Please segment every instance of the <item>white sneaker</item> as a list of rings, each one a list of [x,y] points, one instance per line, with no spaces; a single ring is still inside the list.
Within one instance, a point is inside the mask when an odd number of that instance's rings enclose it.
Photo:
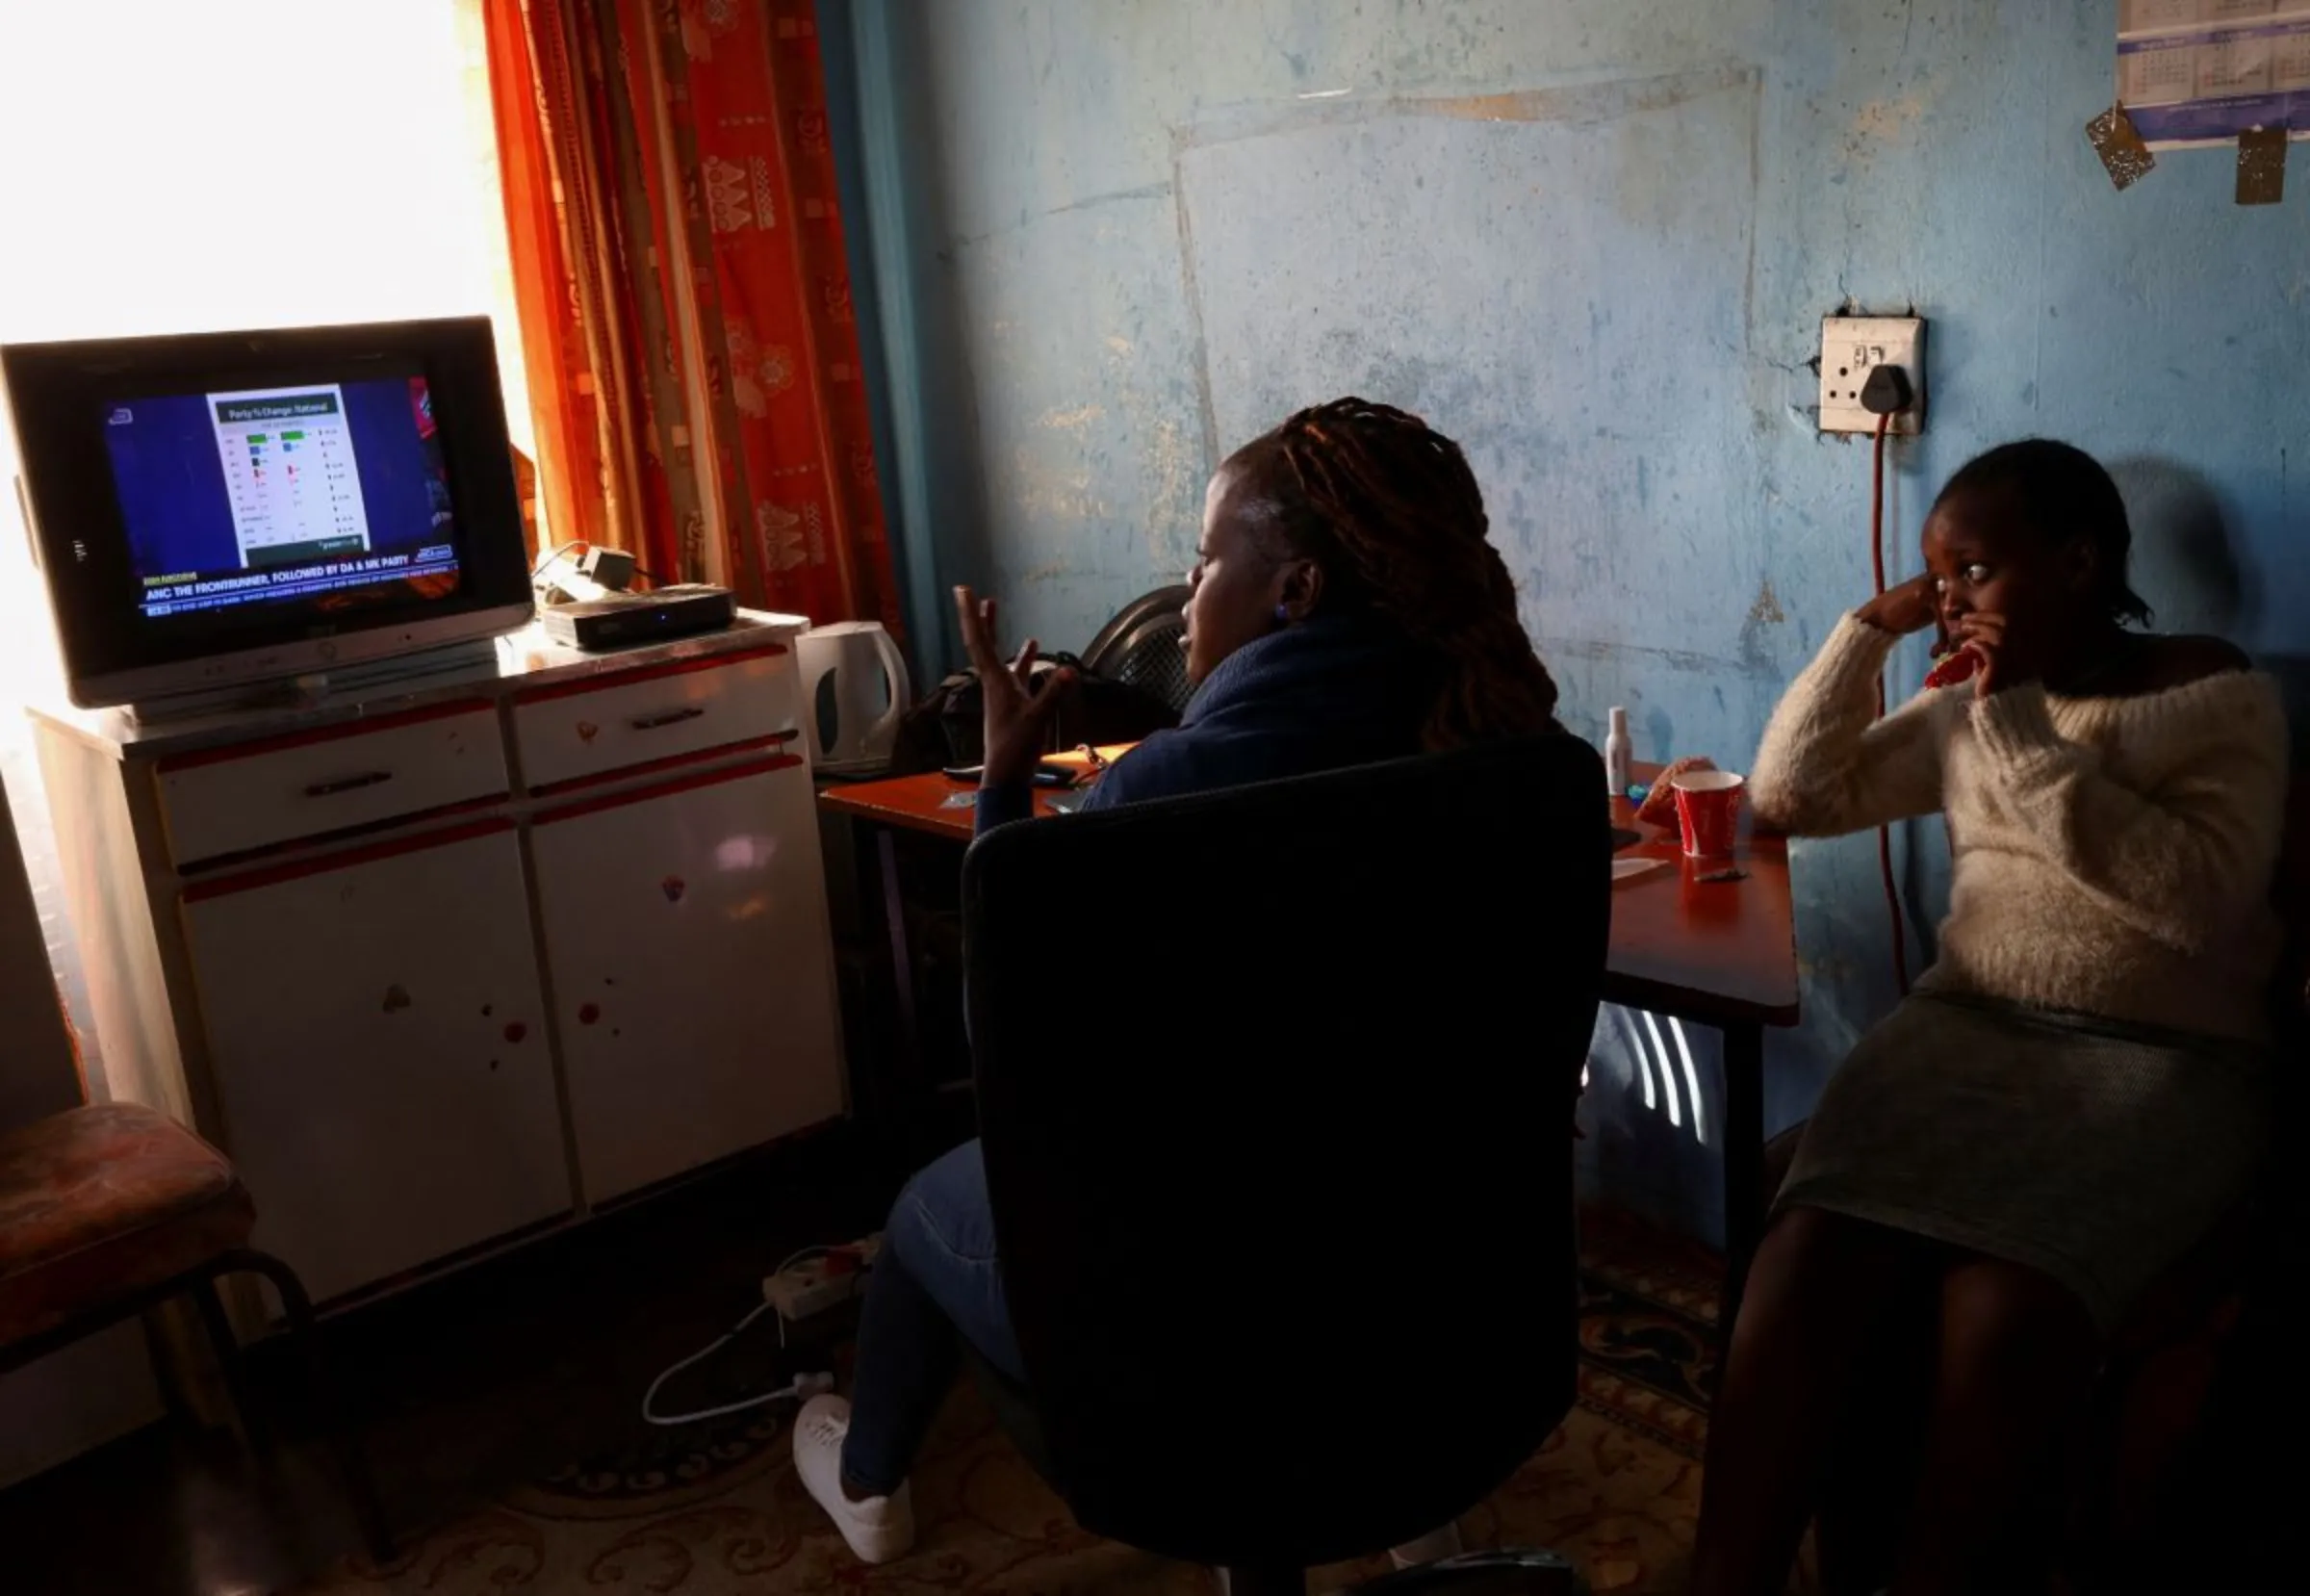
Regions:
[[[841,1456],[850,1420],[850,1404],[844,1397],[828,1394],[811,1398],[798,1412],[793,1432],[793,1449],[798,1474],[808,1493],[829,1515],[855,1555],[866,1564],[882,1564],[903,1557],[912,1549],[915,1533],[909,1487],[904,1482],[892,1495],[853,1502],[841,1486]]]
[[[1461,1554],[1464,1548],[1456,1520],[1391,1550],[1389,1555],[1394,1568],[1401,1570]]]

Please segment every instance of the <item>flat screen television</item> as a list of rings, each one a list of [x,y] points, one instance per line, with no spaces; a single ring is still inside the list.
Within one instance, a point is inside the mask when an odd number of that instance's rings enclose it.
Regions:
[[[70,698],[80,706],[147,705],[360,666],[484,639],[526,625],[534,611],[528,562],[489,320],[470,319],[0,347],[0,371],[18,445],[20,498],[57,623]]]

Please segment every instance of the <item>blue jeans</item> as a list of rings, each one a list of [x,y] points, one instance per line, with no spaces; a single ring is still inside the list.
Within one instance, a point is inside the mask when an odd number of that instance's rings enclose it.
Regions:
[[[888,1495],[902,1484],[958,1370],[963,1340],[1013,1380],[1024,1380],[1003,1289],[980,1143],[975,1139],[951,1150],[917,1173],[899,1195],[885,1227],[882,1251],[869,1277],[859,1334],[850,1427],[842,1456],[842,1473],[850,1485],[870,1495]]]

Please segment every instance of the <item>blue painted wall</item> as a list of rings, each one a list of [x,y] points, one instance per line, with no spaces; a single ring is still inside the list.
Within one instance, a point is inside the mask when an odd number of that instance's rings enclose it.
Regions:
[[[1893,559],[1908,570],[1933,486],[1978,448],[2029,432],[2071,437],[2117,468],[2139,516],[2139,582],[2167,626],[2222,631],[2268,656],[2310,653],[2310,560],[2298,547],[2310,276],[2310,201],[2240,210],[2222,152],[2174,154],[2131,193],[2114,193],[2081,133],[2110,97],[2116,0],[823,0],[843,42],[872,214],[867,266],[882,301],[900,515],[926,626],[944,582],[967,578],[1006,599],[1015,631],[1078,647],[1109,611],[1189,562],[1206,476],[1219,456],[1296,405],[1352,390],[1419,410],[1469,446],[1535,635],[1581,733],[1598,735],[1606,706],[1628,705],[1643,757],[1700,752],[1743,764],[1780,688],[1869,583],[1867,446],[1821,438],[1812,426],[1819,319],[1846,305],[1929,317],[1929,435],[1896,450]],[[1642,1017],[1610,1016],[1599,1048],[1589,1171],[1629,1198],[1712,1234],[1714,1150],[1692,1138],[1691,1080],[1714,1139],[1713,1039],[1651,1035]],[[1800,1117],[1854,1037],[1892,1001],[1886,917],[1867,839],[1803,847],[1797,867],[1807,1025],[1771,1044],[1773,1121]],[[1920,933],[1938,910],[1938,828],[1902,839]]]

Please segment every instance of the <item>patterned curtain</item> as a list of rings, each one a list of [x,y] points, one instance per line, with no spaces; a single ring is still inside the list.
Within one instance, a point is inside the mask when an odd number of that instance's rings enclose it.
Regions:
[[[814,7],[803,0],[496,0],[486,10],[491,86],[524,348],[537,426],[540,486],[551,536],[631,549],[656,579],[726,581],[750,605],[805,614],[817,623],[871,617],[899,631],[901,621],[875,467],[828,130]]]

